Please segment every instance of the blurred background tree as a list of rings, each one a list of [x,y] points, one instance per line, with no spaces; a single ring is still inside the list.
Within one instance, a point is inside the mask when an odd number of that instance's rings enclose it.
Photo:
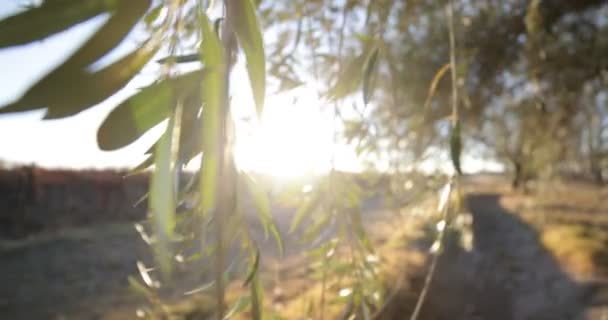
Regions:
[[[505,165],[513,174],[513,186],[519,186],[529,178],[568,172],[586,173],[602,183],[606,172],[605,141],[608,134],[605,129],[606,89],[607,41],[606,1],[455,1],[458,86],[462,94],[459,101],[464,138],[471,153],[479,152]],[[321,69],[327,96],[341,98],[360,89],[366,76],[362,60],[371,47],[378,48],[379,55],[374,70],[373,85],[378,88],[369,106],[357,101],[353,107],[357,112],[345,113],[344,131],[347,139],[358,142],[361,152],[380,152],[401,165],[415,163],[445,146],[449,113],[450,79],[445,77],[449,51],[444,3],[433,1],[304,1],[293,3],[265,2],[261,9],[267,28],[277,31],[277,40],[271,45],[270,74],[280,79],[285,88],[302,82],[297,75]],[[340,31],[346,34],[343,53],[337,55]],[[348,67],[340,75],[335,64],[339,59]]]

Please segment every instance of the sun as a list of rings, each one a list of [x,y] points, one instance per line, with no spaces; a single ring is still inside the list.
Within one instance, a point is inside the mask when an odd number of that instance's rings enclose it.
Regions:
[[[356,172],[362,169],[354,148],[338,141],[334,138],[340,129],[340,124],[334,117],[333,104],[330,105],[320,97],[314,80],[292,90],[277,93],[271,84],[267,89],[263,113],[257,118],[245,64],[240,58],[235,65],[231,77],[231,111],[235,126],[235,135],[234,154],[237,167],[241,170],[268,175],[285,179],[323,175],[331,170],[332,166],[338,170]]]
[[[307,87],[303,87],[287,93],[275,95],[267,98],[265,109],[259,120],[254,117],[239,121],[237,116],[237,129],[235,149],[235,162],[240,169],[280,177],[297,177],[312,174],[320,174],[326,172],[330,169],[334,142],[332,117],[324,111],[314,89]]]

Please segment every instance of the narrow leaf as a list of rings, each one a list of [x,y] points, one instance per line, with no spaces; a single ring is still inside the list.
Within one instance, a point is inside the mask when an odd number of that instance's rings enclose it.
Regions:
[[[337,81],[329,91],[327,96],[331,99],[341,99],[351,94],[360,88],[363,76],[363,71],[361,66],[365,65],[367,59],[367,55],[365,52],[349,61],[338,76]]]
[[[203,14],[201,16],[201,25],[203,40],[201,47],[201,59],[205,66],[206,72],[202,86],[202,96],[205,103],[203,110],[201,137],[203,154],[201,168],[200,172],[201,176],[200,182],[201,208],[204,214],[215,207],[217,174],[219,170],[220,148],[219,140],[221,127],[220,122],[223,102],[225,65],[223,47],[216,33],[213,31],[212,26],[207,16]]]
[[[159,4],[148,12],[145,16],[144,18],[144,22],[145,22],[148,28],[151,28],[165,8],[165,4]]]
[[[266,194],[260,187],[250,176],[243,172],[244,179],[248,188],[249,192],[252,196],[255,203],[260,221],[264,229],[265,236],[268,237],[268,221],[271,220],[270,205]]]
[[[0,48],[26,44],[34,41],[41,40],[49,36],[72,27],[96,16],[113,9],[120,1],[106,1],[102,0],[90,1],[75,0],[69,1],[45,1],[39,6],[9,17],[0,21]]]
[[[140,20],[150,6],[151,0],[135,0],[133,1],[117,1],[116,8],[108,20],[70,57],[61,65],[55,70],[59,71],[63,69],[79,70],[97,61],[119,45],[127,36]]]
[[[199,62],[200,60],[200,56],[197,52],[197,54],[193,54],[174,56],[169,56],[158,60],[157,63],[161,64],[172,63],[182,63]]]
[[[361,312],[363,315],[363,320],[371,320],[372,318],[371,310],[370,309],[366,301],[365,300],[361,302]]]
[[[234,304],[225,315],[224,319],[229,319],[241,312],[251,304],[251,297],[247,296],[241,296]]]
[[[299,207],[294,216],[291,223],[289,231],[291,233],[295,231],[299,226],[305,217],[306,217],[318,207],[320,203],[320,192],[315,192],[311,198],[306,201]]]
[[[150,212],[156,235],[155,252],[161,271],[166,275],[170,274],[171,270],[171,251],[170,242],[175,225],[175,208],[174,177],[176,158],[177,155],[174,144],[176,140],[174,136],[179,134],[181,114],[180,115],[181,106],[177,105],[175,113],[170,118],[168,126],[155,151],[155,169],[152,175],[151,180],[149,203]]]
[[[362,91],[363,89],[363,100],[365,105],[368,104],[373,92],[373,76],[376,69],[377,60],[379,51],[376,46],[372,52],[368,59],[367,59],[364,67],[363,86]]]
[[[266,81],[266,72],[264,47],[262,34],[256,14],[256,6],[252,0],[237,0],[231,2],[231,6],[232,21],[239,43],[245,54],[247,62],[247,68],[258,115],[262,113],[264,104]]]
[[[26,11],[19,16],[14,16],[0,22],[0,48],[5,42],[1,39],[6,39],[3,32],[7,29],[9,34],[27,42],[39,40],[50,32],[54,33],[54,28],[48,24],[57,26],[63,23],[71,23],[68,27],[77,24],[64,15],[70,16],[84,13],[88,10],[93,12],[100,11],[109,11],[111,16],[77,51],[51,73],[71,71],[76,72],[96,61],[113,49],[122,41],[133,28],[150,5],[150,0],[118,1],[108,1],[100,0],[90,1],[68,0],[66,1],[47,1],[40,7]],[[26,24],[28,27],[19,27],[20,24]],[[23,33],[24,30],[29,30],[31,34]],[[14,30],[21,30],[15,33]],[[8,45],[21,44],[14,43]]]
[[[154,164],[154,156],[152,155],[148,155],[142,162],[132,169],[131,168],[130,174],[136,174],[141,172],[150,167]]]
[[[347,320],[352,319],[351,315],[353,314],[354,310],[354,295],[352,294],[350,295],[349,296],[349,300],[341,314],[339,319],[342,320]]]
[[[142,284],[132,276],[128,276],[128,282],[130,287],[134,292],[144,296],[149,297],[153,296],[153,294],[147,287]]]
[[[160,46],[160,38],[150,40],[139,49],[136,50],[116,62],[97,72],[86,76],[81,84],[74,87],[73,90],[83,89],[76,97],[68,103],[56,101],[48,105],[48,110],[44,119],[56,119],[71,116],[81,112],[97,104],[102,102],[126,86],[129,81],[134,78],[156,53]]]
[[[188,295],[197,294],[207,291],[212,288],[214,287],[214,282],[208,282],[210,283],[203,284],[203,285],[191,290],[184,292],[184,295]],[[197,259],[195,258],[191,258],[187,260],[190,261],[194,261]]]
[[[373,247],[368,237],[361,218],[361,212],[358,210],[349,210],[349,213],[352,225],[353,230],[357,239],[364,249],[368,251],[369,253],[373,253]]]
[[[460,122],[456,122],[452,129],[450,137],[450,153],[453,166],[456,172],[460,175],[462,174],[461,167],[461,152],[462,146],[461,137]]]
[[[251,302],[251,311],[253,320],[262,320],[262,312],[263,312],[262,308],[263,294],[260,282],[258,277],[256,273],[253,278],[251,282],[250,288]]]
[[[429,87],[429,88],[425,102],[424,107],[427,109],[437,89],[438,84],[450,68],[451,67],[450,63],[447,63],[439,69],[433,78]]]
[[[148,86],[126,100],[113,110],[104,121],[98,130],[97,135],[97,141],[100,149],[108,151],[118,149],[128,145],[135,141],[142,135],[168,117],[171,108],[170,104],[173,96],[173,91],[168,80]]]
[[[333,215],[330,213],[324,213],[324,215],[320,217],[310,225],[305,231],[301,238],[303,244],[304,243],[311,242],[320,237],[322,228],[327,226],[328,224],[332,222]]]
[[[260,256],[260,252],[258,248],[255,248],[255,253],[253,258],[253,262],[252,262],[243,285],[244,286],[246,286],[250,284],[252,280],[257,274],[259,266]]]
[[[251,194],[256,205],[260,221],[264,229],[265,235],[268,236],[268,232],[270,231],[275,239],[280,254],[283,254],[284,247],[282,237],[278,228],[272,216],[270,202],[266,193],[256,182],[251,176],[245,173],[241,173]]]
[[[438,205],[438,212],[442,212],[447,204],[451,194],[452,190],[452,182],[448,182],[440,191]]]
[[[203,71],[197,70],[171,79],[167,79],[144,88],[123,102],[113,110],[103,122],[97,133],[97,140],[99,147],[103,150],[115,150],[131,144],[146,132],[168,117],[172,107],[171,103],[176,95],[199,96],[198,88],[203,75]],[[185,114],[190,114],[192,109],[197,109],[201,106],[195,101],[192,106],[188,102],[184,102]],[[199,103],[201,99],[196,99]]]
[[[25,95],[16,102],[0,110],[0,114],[28,111],[47,107],[48,111],[45,119],[56,119],[74,115],[91,107],[103,101],[124,87],[143,67],[158,50],[160,43],[160,39],[155,37],[147,42],[142,46],[116,62],[95,73],[83,71],[77,73],[67,72],[53,73],[43,79],[27,91]],[[70,93],[66,93],[65,89],[69,87]]]
[[[179,158],[185,163],[190,161],[195,156],[201,152],[200,145],[200,129],[201,121],[200,116],[197,116],[201,109],[201,97],[200,90],[197,90],[200,84],[195,82],[190,84],[190,86],[194,85],[195,90],[183,94],[187,94],[184,101],[184,110],[182,117],[182,125],[183,127],[180,139],[180,154]],[[144,153],[146,154],[153,154],[157,141]],[[180,92],[180,86],[174,88],[178,96],[183,96]]]
[[[284,252],[284,245],[282,236],[275,221],[270,219],[269,224],[269,228],[270,232],[273,236],[277,245],[279,251],[279,255],[283,256]]]

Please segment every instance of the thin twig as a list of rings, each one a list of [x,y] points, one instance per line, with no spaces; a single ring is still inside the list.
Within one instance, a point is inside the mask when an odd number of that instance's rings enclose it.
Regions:
[[[449,43],[450,47],[450,57],[452,88],[452,123],[455,127],[459,120],[458,103],[458,91],[457,78],[456,69],[457,71],[455,40],[454,27],[454,23],[453,19],[454,11],[453,4],[452,0],[448,0],[448,4],[446,12],[447,17],[448,21]]]
[[[437,265],[440,257],[443,252],[443,244],[444,240],[445,232],[448,228],[447,221],[448,214],[450,207],[449,203],[444,205],[441,212],[441,220],[445,222],[443,229],[439,231],[436,241],[439,245],[439,248],[436,253],[433,257],[430,267],[425,278],[424,286],[420,294],[415,307],[414,311],[411,316],[409,320],[417,320],[422,307],[425,301],[429,291],[431,283],[434,277]],[[449,182],[449,192],[447,198],[449,199],[453,190],[454,180],[452,180]]]
[[[455,127],[458,123],[459,119],[458,106],[458,94],[456,68],[457,69],[455,49],[455,40],[453,16],[454,12],[453,4],[452,0],[449,0],[446,8],[446,14],[448,22],[449,41],[450,49],[450,57],[452,88],[452,126]],[[427,295],[432,281],[434,277],[439,258],[441,255],[443,248],[443,241],[445,232],[448,228],[448,214],[450,205],[448,204],[444,205],[442,212],[442,220],[444,221],[445,225],[438,235],[436,242],[437,241],[440,247],[436,254],[433,258],[425,280],[424,286],[417,301],[414,311],[409,320],[416,320],[418,317]],[[450,185],[450,190],[447,196],[448,202],[454,187],[459,187],[457,174],[453,174],[449,183]]]
[[[234,194],[234,168],[231,150],[232,146],[231,135],[229,122],[230,110],[229,94],[230,86],[230,73],[232,65],[232,53],[235,48],[234,34],[231,26],[233,17],[232,11],[232,2],[229,0],[224,0],[224,16],[226,21],[222,30],[222,35],[221,39],[224,49],[225,60],[224,79],[224,85],[222,95],[222,110],[220,114],[220,131],[218,149],[220,168],[216,186],[219,191],[220,198],[217,207],[214,212],[214,216],[217,224],[216,231],[216,248],[215,274],[217,309],[217,320],[223,320],[226,312],[225,297],[225,284],[223,278],[225,263],[225,245],[224,237],[226,221],[232,209],[231,204]]]

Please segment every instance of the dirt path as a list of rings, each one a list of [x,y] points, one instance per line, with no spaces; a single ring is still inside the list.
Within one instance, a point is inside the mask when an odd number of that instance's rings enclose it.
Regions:
[[[118,308],[140,301],[138,297],[129,293],[125,276],[137,273],[136,260],[150,261],[150,250],[130,224],[99,227],[95,229],[84,229],[37,240],[32,243],[14,244],[10,247],[0,248],[0,319],[28,320],[47,319],[77,319],[66,315],[79,314],[87,314],[86,318],[78,317],[78,319],[97,319],[109,308]]]
[[[590,292],[589,286],[577,283],[561,270],[560,265],[540,243],[538,235],[534,229],[518,218],[515,214],[504,209],[499,202],[500,194],[477,194],[467,196],[467,203],[472,219],[472,225],[468,231],[473,235],[473,247],[467,250],[459,244],[456,237],[448,237],[424,306],[421,319],[456,320],[568,320],[585,319],[585,305]]]
[[[442,256],[423,313],[432,314],[431,319],[553,320],[602,319],[605,312],[597,308],[590,312],[591,285],[577,282],[564,272],[559,264],[541,244],[537,232],[516,215],[500,206],[500,194],[471,194],[466,200],[472,216],[473,249],[468,251],[457,245],[450,246]],[[90,228],[58,235],[22,245],[0,246],[0,319],[104,319],[107,310],[125,308],[133,316],[133,307],[142,299],[129,293],[125,276],[137,273],[136,261],[142,260],[151,266],[150,250],[130,224]],[[281,229],[287,228],[288,224],[284,221],[280,225]],[[365,210],[370,214],[376,204]]]
[[[473,217],[474,251],[478,271],[476,277],[481,280],[475,293],[483,300],[493,297],[486,297],[486,292],[497,291],[502,300],[498,303],[494,301],[491,305],[500,307],[498,315],[496,308],[484,308],[485,303],[480,303],[479,316],[483,319],[578,319],[582,316],[589,291],[589,287],[577,283],[563,272],[559,264],[541,244],[537,232],[514,214],[504,209],[499,202],[500,197],[496,194],[475,194],[468,197],[468,205]]]

